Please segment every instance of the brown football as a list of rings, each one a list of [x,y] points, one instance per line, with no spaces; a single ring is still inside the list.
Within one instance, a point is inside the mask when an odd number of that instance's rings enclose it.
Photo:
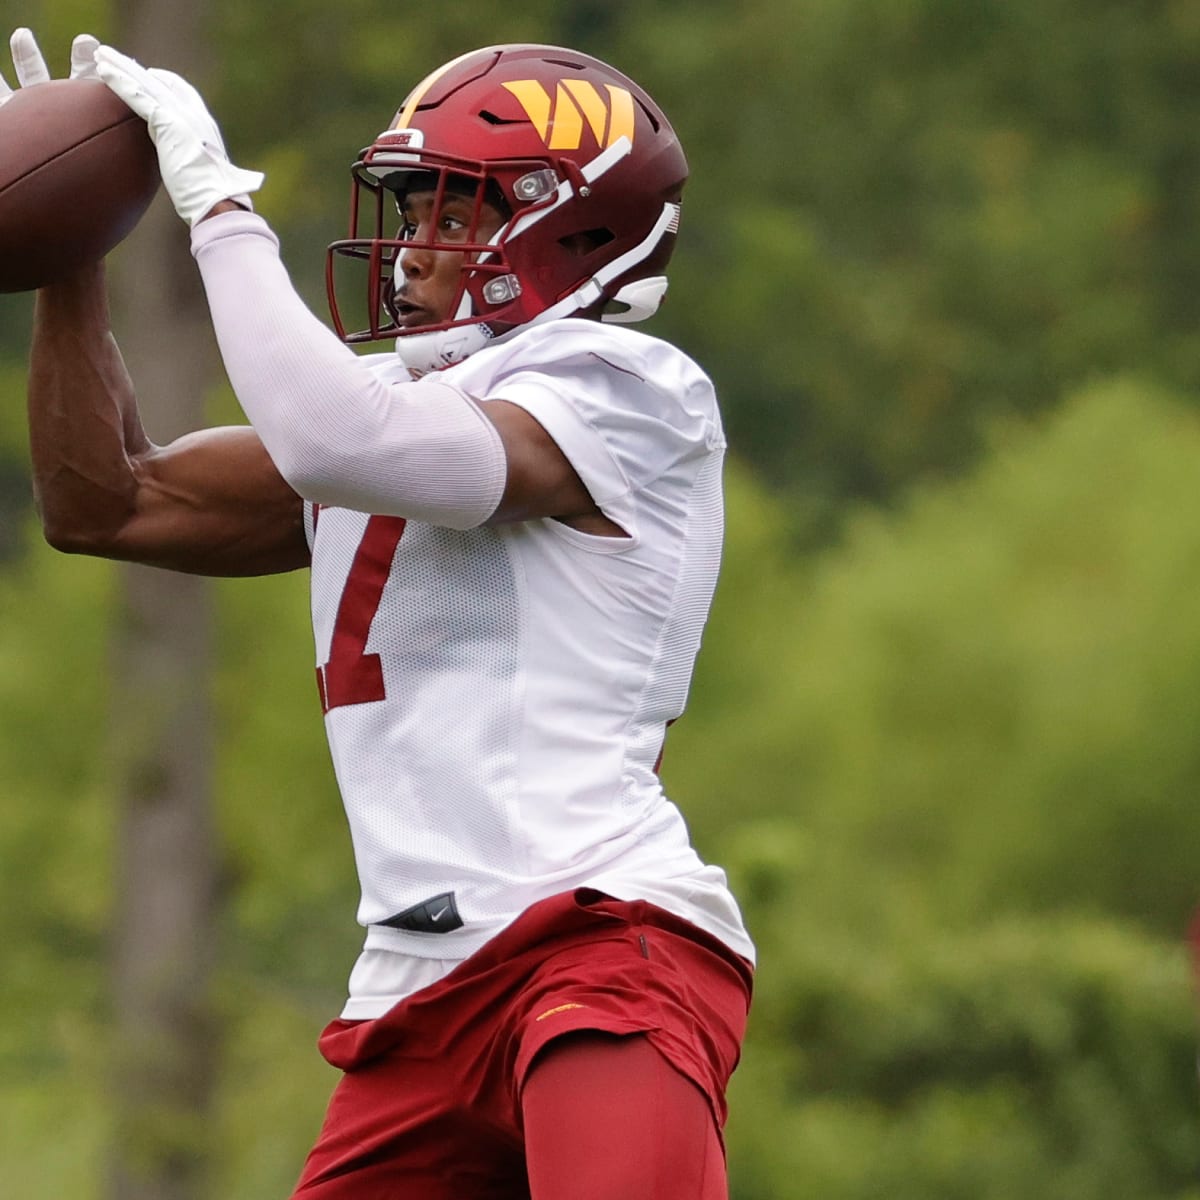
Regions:
[[[56,80],[17,90],[0,108],[0,293],[31,290],[65,276],[80,266],[101,259],[131,232],[152,201],[160,182],[156,154],[144,122],[98,79]]]

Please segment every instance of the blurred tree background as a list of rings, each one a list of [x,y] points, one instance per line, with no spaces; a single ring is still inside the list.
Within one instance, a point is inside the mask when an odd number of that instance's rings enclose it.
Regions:
[[[535,0],[501,9],[472,0],[411,15],[367,0],[212,0],[198,9],[207,65],[197,80],[222,121],[234,158],[268,172],[259,207],[278,229],[297,284],[321,312],[324,245],[342,232],[350,161],[431,67],[480,43],[531,40],[572,44],[610,60],[645,84],[673,118],[693,163],[670,303],[652,328],[686,347],[718,380],[732,446],[727,561],[687,715],[671,734],[664,774],[706,856],[727,866],[762,952],[757,999],[729,1128],[733,1200],[1199,1200],[1196,1024],[1184,942],[1200,864],[1200,522],[1189,502],[1200,454],[1200,0],[747,0],[734,11],[711,0]],[[114,568],[46,550],[31,512],[22,410],[30,298],[0,302],[0,789],[0,907],[0,1179],[23,1200],[107,1196],[103,1164],[116,1132],[110,985],[120,758],[112,743],[112,642],[120,582]],[[208,1165],[197,1195],[238,1200],[288,1194],[334,1081],[313,1047],[358,948],[352,864],[313,691],[304,577],[219,583],[211,682],[222,890],[211,1005],[222,1031],[208,1120],[173,1137]],[[101,0],[31,0],[6,23],[33,25],[59,74],[76,31],[116,37],[116,13]],[[205,398],[212,420],[239,419],[219,382]],[[118,268],[148,251],[142,228],[114,256]]]

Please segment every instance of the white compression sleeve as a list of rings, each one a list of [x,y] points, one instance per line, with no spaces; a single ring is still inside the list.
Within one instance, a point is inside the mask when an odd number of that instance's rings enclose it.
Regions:
[[[222,357],[237,398],[283,477],[305,500],[377,514],[402,516],[463,530],[483,523],[498,506],[507,476],[504,450],[497,431],[470,398],[435,377],[392,385],[380,379],[312,313],[295,291],[278,254],[278,240],[261,218],[249,212],[228,212],[200,222],[192,233],[192,249],[200,268]]]

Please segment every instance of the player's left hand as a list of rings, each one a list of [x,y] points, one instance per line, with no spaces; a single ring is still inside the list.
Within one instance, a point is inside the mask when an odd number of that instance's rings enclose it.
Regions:
[[[258,190],[265,179],[262,173],[242,170],[230,162],[218,127],[198,92],[185,79],[165,69],[147,68],[110,47],[101,45],[95,52],[96,73],[129,107],[146,121],[157,151],[163,183],[179,215],[193,227],[222,200],[231,200],[245,208],[252,208],[249,193]]]
[[[19,89],[50,81],[52,77],[39,46],[31,30],[25,26],[14,31],[10,39],[10,48]],[[70,63],[70,78],[96,78],[94,55],[99,44],[98,39],[89,34],[81,34],[75,38],[72,45]],[[12,98],[14,91],[4,78],[0,75],[0,105]]]

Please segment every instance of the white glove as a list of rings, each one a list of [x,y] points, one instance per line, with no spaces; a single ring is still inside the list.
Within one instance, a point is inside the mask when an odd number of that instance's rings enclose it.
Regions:
[[[228,199],[250,210],[252,206],[248,193],[258,190],[264,181],[263,173],[241,170],[229,161],[219,129],[198,92],[180,76],[163,69],[148,69],[110,47],[101,45],[95,52],[95,67],[100,79],[145,121],[156,147],[162,181],[179,215],[193,227],[218,203]]]
[[[10,47],[18,84],[22,88],[50,81],[51,76],[43,55],[31,30],[23,27],[13,33],[10,40]],[[90,34],[81,34],[75,38],[72,46],[70,64],[70,78],[97,78],[94,56],[100,42]],[[12,98],[14,91],[0,75],[0,105]]]

